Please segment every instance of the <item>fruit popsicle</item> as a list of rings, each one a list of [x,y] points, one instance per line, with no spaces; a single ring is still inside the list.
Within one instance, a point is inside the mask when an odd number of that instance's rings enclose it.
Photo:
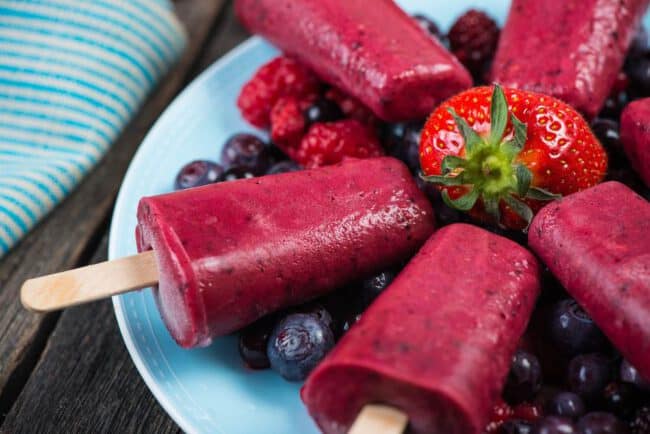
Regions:
[[[617,182],[608,182],[547,205],[541,210],[532,222],[529,233],[529,245],[537,253],[568,291],[589,314],[616,347],[639,371],[646,378],[650,378],[650,204],[627,187]]]
[[[319,427],[327,434],[346,432],[362,408],[368,404],[386,404],[407,413],[413,433],[473,434],[481,432],[488,420],[494,403],[498,398],[514,352],[531,314],[539,289],[538,265],[534,256],[516,243],[471,225],[454,224],[443,228],[433,235],[397,278],[368,309],[334,349],[310,375],[302,391],[302,398]]]
[[[632,102],[624,110],[621,117],[621,140],[631,165],[640,175],[647,186],[650,186],[650,97]]]
[[[599,112],[608,96],[623,64],[628,47],[648,6],[649,0],[545,0],[513,0],[507,21],[503,29],[492,69],[492,80],[506,86],[541,92],[557,97],[572,105],[588,117],[593,117]]]
[[[424,118],[443,100],[473,85],[471,77],[458,60],[391,0],[374,0],[370,3],[366,0],[236,0],[236,11],[242,23],[251,31],[261,35],[314,70],[322,79],[357,98],[384,120],[397,121]]]
[[[142,199],[139,204],[136,237],[139,252],[154,249],[160,276],[155,294],[161,315],[175,340],[183,347],[208,345],[213,337],[232,332],[275,310],[303,302],[367,274],[379,271],[416,252],[434,230],[434,215],[429,203],[417,186],[405,165],[392,157],[361,160],[349,160],[339,165],[318,169],[215,184]]]

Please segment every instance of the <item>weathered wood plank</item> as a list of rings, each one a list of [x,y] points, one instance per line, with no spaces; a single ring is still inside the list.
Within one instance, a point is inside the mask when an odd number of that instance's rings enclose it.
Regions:
[[[66,310],[61,316],[42,354],[40,360],[0,429],[0,433],[48,433],[53,432],[114,433],[179,433],[179,429],[158,404],[140,377],[123,343],[109,300],[99,302]],[[105,237],[91,263],[106,260],[106,239]]]
[[[132,155],[148,130],[159,115],[188,80],[205,43],[226,3],[226,0],[181,0],[176,3],[178,15],[185,25],[189,34],[189,44],[181,60],[155,91],[106,156],[74,193],[63,203],[9,254],[0,264],[0,422],[24,384],[58,318],[58,314],[38,315],[27,312],[20,305],[18,291],[22,283],[26,278],[71,268],[86,262],[89,251],[93,250],[105,228],[115,196]]]

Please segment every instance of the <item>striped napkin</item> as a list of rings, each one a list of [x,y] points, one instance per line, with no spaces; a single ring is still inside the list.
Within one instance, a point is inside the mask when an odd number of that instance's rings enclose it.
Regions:
[[[149,92],[179,56],[186,42],[184,30],[173,14],[172,4],[165,0],[0,0],[0,258],[76,186],[83,177],[99,160],[136,112]]]

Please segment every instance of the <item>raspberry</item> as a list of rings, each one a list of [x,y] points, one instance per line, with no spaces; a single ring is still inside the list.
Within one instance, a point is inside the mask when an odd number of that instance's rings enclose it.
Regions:
[[[294,158],[297,162],[305,167],[310,168],[338,163],[347,157],[364,158],[376,157],[383,155],[383,151],[376,136],[369,128],[358,121],[349,119],[340,121],[327,123],[317,123],[312,125],[302,140]]]
[[[500,31],[496,22],[483,12],[471,9],[459,18],[454,24],[448,34],[451,50],[456,56],[467,68],[477,80],[481,79],[491,62],[497,47]]]
[[[316,77],[308,68],[296,61],[286,56],[279,56],[261,67],[255,74],[242,88],[237,103],[244,118],[253,125],[262,128],[268,128],[270,123],[270,112],[279,98],[285,96],[293,96],[303,100],[314,96],[320,91],[320,83]]]
[[[339,89],[337,88],[330,88],[326,93],[325,97],[336,102],[343,112],[346,118],[354,119],[364,124],[371,126],[377,125],[379,121],[370,109],[369,109],[358,100],[348,95]]]
[[[501,400],[494,405],[492,414],[491,419],[484,431],[485,434],[491,434],[496,433],[503,423],[513,417],[514,413],[513,409],[508,404]]]
[[[513,414],[512,418],[526,421],[533,422],[537,421],[542,415],[543,411],[540,405],[536,404],[528,403],[522,403],[513,407]]]
[[[271,137],[273,142],[283,151],[292,158],[299,146],[304,133],[306,124],[303,113],[305,108],[309,105],[308,101],[302,102],[294,97],[281,97],[276,103],[272,110],[270,115],[271,127]]]

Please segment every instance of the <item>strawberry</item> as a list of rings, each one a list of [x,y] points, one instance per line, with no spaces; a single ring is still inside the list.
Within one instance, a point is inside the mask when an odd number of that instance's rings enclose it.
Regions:
[[[272,60],[258,69],[254,76],[242,87],[237,103],[243,117],[251,124],[260,128],[268,128],[270,123],[270,113],[279,98],[291,96],[301,100],[314,99],[321,89],[321,84],[314,74],[307,67],[293,59],[285,56],[281,56]]]
[[[483,220],[490,220],[511,229],[525,229],[544,202],[588,188],[602,181],[607,169],[607,154],[585,121],[576,110],[556,99],[542,94],[512,89],[503,90],[499,85],[492,87],[481,87],[470,89],[446,101],[431,114],[423,130],[420,145],[420,158],[425,180],[435,183],[440,187],[446,204]]]
[[[334,122],[318,123],[311,126],[301,142],[298,150],[289,154],[295,161],[307,168],[311,168],[338,163],[347,157],[360,158],[367,158],[380,156],[384,153],[374,132],[368,127],[355,120],[348,119]]]

